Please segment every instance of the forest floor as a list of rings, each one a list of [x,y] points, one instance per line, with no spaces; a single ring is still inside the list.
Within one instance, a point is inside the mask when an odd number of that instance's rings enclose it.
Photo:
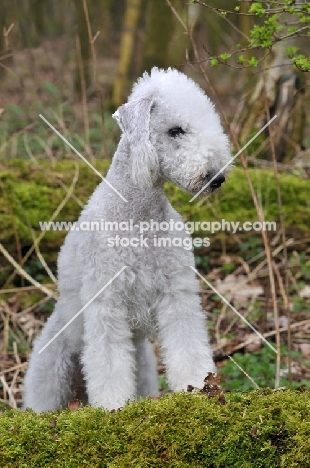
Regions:
[[[51,120],[94,165],[102,158],[109,164],[119,136],[119,131],[107,112],[102,126],[100,105],[93,89],[84,101],[73,98],[72,83],[73,65],[64,52],[61,63],[54,60],[63,43],[46,43],[41,48],[16,53],[14,73],[3,84],[0,91],[0,191],[8,203],[2,207],[2,214],[16,220],[16,226],[1,233],[1,243],[17,263],[18,270],[8,257],[0,257],[0,405],[19,408],[22,400],[23,380],[33,340],[38,334],[54,306],[57,286],[55,280],[57,255],[61,242],[41,243],[36,250],[31,239],[33,224],[27,227],[27,221],[20,222],[26,212],[26,219],[33,208],[47,210],[52,217],[52,200],[44,179],[36,179],[35,184],[41,187],[42,207],[31,192],[27,194],[27,209],[19,217],[12,196],[26,196],[21,191],[24,181],[32,182],[32,178],[43,172],[55,191],[62,191],[57,207],[70,194],[67,201],[75,197],[76,209],[80,210],[97,182],[79,168],[83,188],[77,193],[72,182],[75,176],[73,163],[68,174],[61,173],[57,167],[58,161],[75,160],[71,152],[37,116],[41,113]],[[281,231],[268,236],[275,265],[276,289],[279,320],[277,324],[271,292],[265,250],[259,233],[236,238],[233,245],[229,234],[225,239],[218,237],[210,250],[195,251],[196,265],[201,274],[275,347],[277,333],[281,336],[281,355],[280,386],[298,387],[310,385],[310,234],[309,230],[288,230],[285,245]],[[255,387],[274,386],[276,370],[276,353],[267,345],[263,343],[254,332],[201,280],[201,294],[203,306],[206,311],[212,345],[223,388],[230,390],[248,390]],[[280,176],[294,175],[300,187],[309,177],[309,163],[310,133],[307,126],[307,150],[287,165],[278,165]],[[104,97],[108,96],[117,61],[107,59],[100,65],[99,74]],[[230,117],[238,101],[237,93],[229,100],[230,89],[225,80],[219,83],[219,92]],[[168,391],[158,345],[154,342],[158,357],[159,383],[163,394]],[[24,271],[34,280],[50,289],[54,297],[49,297],[38,287],[25,278]],[[271,165],[262,159],[251,163],[259,171]],[[174,191],[172,203],[182,206],[182,197]],[[21,171],[6,166],[13,161],[20,161]],[[236,195],[235,210],[242,208],[242,202]],[[309,206],[305,205],[305,225],[309,219]],[[33,251],[27,260],[23,260],[32,247]],[[43,163],[47,161],[51,162],[49,171]],[[264,187],[259,195],[266,196]],[[30,176],[27,164],[32,164]],[[291,184],[287,183],[288,190],[293,190]],[[293,217],[290,226],[295,228]],[[254,204],[251,211],[255,218]]]

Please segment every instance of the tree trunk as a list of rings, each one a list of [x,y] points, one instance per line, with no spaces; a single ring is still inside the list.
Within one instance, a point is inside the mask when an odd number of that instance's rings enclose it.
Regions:
[[[95,35],[97,31],[100,31],[100,34],[96,40],[96,51],[103,54],[103,56],[107,56],[107,50],[113,45],[112,38],[113,30],[111,14],[111,0],[91,0],[88,4],[89,13],[92,27],[93,35]],[[116,29],[119,30],[120,26]]]
[[[165,1],[150,1],[148,7],[147,27],[146,31],[147,37],[145,46],[143,62],[142,66],[143,70],[150,71],[153,66],[156,66],[160,68],[166,68],[169,64],[169,48],[173,30],[173,14],[171,10],[168,6]]]
[[[46,0],[34,0],[30,5],[30,10],[33,21],[37,32],[39,36],[43,36],[45,32],[45,16],[44,1]]]
[[[271,57],[266,65],[266,71],[261,76],[252,92],[246,101],[238,123],[239,131],[239,138],[241,145],[245,144],[249,138],[257,129],[267,122],[266,105],[268,106],[269,112],[271,117],[277,114],[277,118],[275,122],[276,130],[274,133],[274,141],[276,157],[277,161],[286,163],[292,159],[299,150],[303,148],[304,130],[306,119],[303,85],[303,80],[293,68],[288,58],[285,57],[285,50],[287,43],[281,42],[272,48]],[[267,149],[266,156],[267,159],[271,159],[271,154]]]
[[[140,13],[141,0],[126,0],[126,5],[123,29],[120,45],[120,52],[117,75],[115,80],[112,101],[112,106],[117,107],[123,103],[124,95],[127,90],[128,78],[133,52],[136,30]]]

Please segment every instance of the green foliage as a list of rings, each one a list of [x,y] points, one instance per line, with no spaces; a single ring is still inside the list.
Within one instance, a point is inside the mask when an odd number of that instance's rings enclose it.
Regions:
[[[44,278],[44,274],[41,274],[45,272],[44,267],[41,262],[40,260],[31,260],[23,269],[37,281],[41,283]]]
[[[278,23],[278,15],[271,15],[268,19],[264,21],[264,26],[254,25],[251,31],[251,36],[250,34],[251,40],[250,45],[256,47],[266,48],[270,48],[274,41],[274,37],[275,33],[280,31],[284,28]]]
[[[42,81],[40,84],[41,88],[49,93],[53,95],[59,95],[60,93],[60,92],[56,85],[53,83],[49,81]]]
[[[262,59],[259,53],[262,49],[265,55],[266,49],[271,49],[275,44],[285,40],[288,37],[292,38],[301,36],[310,35],[310,7],[308,2],[301,3],[290,0],[282,0],[284,1],[260,2],[243,2],[249,6],[247,11],[241,10],[240,6],[235,6],[231,11],[230,7],[223,8],[213,7],[211,2],[207,2],[209,8],[214,10],[223,16],[228,18],[232,15],[248,15],[253,17],[253,25],[250,31],[250,35],[249,39],[242,47],[241,44],[237,44],[235,50],[221,53],[219,56],[211,56],[209,59],[212,66],[216,66],[220,63],[234,64],[236,53],[238,58],[235,64],[240,67],[256,67]],[[310,57],[298,51],[297,47],[287,47],[287,54],[295,67],[304,72],[310,71]],[[253,55],[249,58],[244,58],[249,56],[249,51]],[[193,3],[198,2],[198,0],[193,0]],[[240,56],[240,48],[242,53]]]
[[[256,383],[259,387],[272,386],[274,385],[275,370],[275,353],[266,346],[263,350],[256,352],[243,354],[239,353],[234,354],[234,359],[239,365]],[[222,368],[221,372],[224,377],[222,384],[223,388],[233,391],[235,390],[246,391],[253,389],[254,385],[236,365],[233,361],[227,360],[224,367]]]
[[[308,300],[305,298],[303,298],[296,294],[294,294],[290,296],[290,300],[292,301],[292,308],[291,310],[292,314],[296,314],[303,313],[307,311],[310,312],[309,309],[309,300]]]
[[[223,54],[219,54],[221,55],[219,56],[222,61],[227,61],[231,56],[231,54],[225,53],[221,53]]]
[[[266,10],[263,7],[261,2],[253,2],[248,11],[248,13],[256,14],[257,16],[261,17],[265,14]]]
[[[19,356],[24,356],[28,355],[31,351],[31,345],[24,332],[23,331],[18,329],[14,329],[10,327],[8,331],[8,342],[6,350],[9,354],[11,354],[15,353],[14,348],[14,342],[17,346],[17,351]],[[3,383],[0,383],[1,387]]]
[[[165,374],[161,374],[159,378],[159,389],[161,392],[165,392],[165,393],[169,392],[169,386],[167,382],[166,376]]]
[[[300,260],[301,274],[306,280],[310,280],[310,262],[308,261],[307,260],[305,255],[300,255]]]
[[[258,59],[256,57],[252,57],[248,60],[247,61],[248,65],[252,67],[256,67],[258,64]]]
[[[8,104],[7,103],[7,108],[10,113],[11,113],[13,117],[17,118],[24,117],[25,115],[24,111],[19,105],[12,103]]]
[[[247,260],[251,259],[260,253],[264,250],[263,242],[261,237],[250,237],[245,241],[240,243],[239,246],[240,250],[243,254],[243,258]]]
[[[196,267],[200,269],[201,270],[207,271],[209,267],[209,263],[210,259],[209,256],[205,256],[195,255],[195,263]]]
[[[310,392],[286,391],[274,392],[268,389],[253,392],[225,394],[225,400],[219,401],[218,397],[209,398],[198,394],[177,393],[165,396],[158,400],[147,399],[127,405],[120,411],[112,413],[99,409],[88,407],[72,412],[68,410],[38,414],[31,411],[22,412],[17,410],[5,411],[0,415],[0,465],[6,468],[41,467],[51,466],[59,468],[84,466],[117,468],[128,467],[146,467],[197,468],[201,467],[234,468],[290,468],[310,466],[309,438],[310,428],[309,418],[310,402]]]
[[[310,71],[310,58],[308,58],[301,54],[300,54],[295,57],[292,57],[292,61],[295,66],[301,71],[305,72]]]
[[[289,57],[293,57],[295,54],[296,56],[296,54],[299,49],[296,47],[294,47],[290,46],[292,47],[287,47],[286,49],[286,53]]]
[[[273,387],[276,370],[276,355],[274,351],[265,345],[262,350],[251,353],[237,353],[233,355],[234,359],[239,365],[254,381],[259,387]],[[236,365],[233,361],[227,360],[224,367],[220,370],[224,378],[222,384],[222,388],[233,391],[237,390],[246,391],[253,389],[254,385]],[[294,382],[291,386],[296,387],[303,385],[310,389],[310,382],[305,380],[300,382]],[[286,386],[290,385],[288,380],[285,376],[280,379],[280,387]],[[291,356],[293,359],[302,357],[301,353],[294,351]],[[287,348],[283,345],[281,348],[281,356],[287,356]],[[286,365],[282,363],[281,368],[286,370]]]
[[[232,273],[235,269],[235,264],[231,262],[224,262],[221,267],[221,271],[226,275],[228,275]]]

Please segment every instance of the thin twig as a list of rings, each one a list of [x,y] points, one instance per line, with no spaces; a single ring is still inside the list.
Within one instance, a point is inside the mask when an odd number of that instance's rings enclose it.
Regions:
[[[0,378],[0,380],[9,397],[9,403],[12,407],[16,409],[17,408],[17,404],[15,398],[14,398],[12,390],[7,383],[3,375],[1,375]]]
[[[97,65],[97,59],[95,47],[95,42],[100,33],[98,30],[93,38],[91,27],[88,9],[86,0],[83,0],[83,4],[84,12],[86,20],[87,27],[92,56],[93,68],[93,74],[95,85],[96,93],[99,98],[101,113],[101,118],[103,139],[104,155],[107,159],[109,155],[108,150],[106,130],[105,123],[104,113],[103,98],[101,90],[99,84],[98,80]]]
[[[230,349],[230,354],[232,354],[241,349],[242,349],[250,344],[251,344],[258,341],[260,339],[257,337],[252,338],[252,337],[247,340],[234,347],[231,351]],[[302,327],[309,324],[310,326],[310,319],[300,321],[290,325],[290,328],[293,329],[297,328]],[[277,332],[276,330],[272,330],[272,331],[261,334],[266,338],[268,338],[275,335]],[[225,348],[225,345],[218,345],[212,348],[214,352],[219,351],[224,348]],[[279,332],[282,333],[287,332],[288,326],[284,327],[279,328]]]
[[[0,371],[0,376],[5,375],[3,374],[9,373],[18,369],[26,367],[29,364],[26,362],[22,363],[20,363],[14,366],[9,368],[2,371]]]
[[[260,388],[257,384],[253,379],[254,378],[250,377],[244,369],[242,369],[242,368],[230,355],[228,356],[229,358],[239,369],[253,384],[258,390]]]
[[[57,298],[55,294],[44,286],[39,283],[28,274],[14,259],[7,251],[1,243],[0,244],[0,250],[7,260],[10,262],[17,272],[19,274],[35,286],[45,294],[50,297],[54,298],[55,299]]]
[[[286,242],[285,226],[284,225],[283,208],[280,184],[277,166],[277,161],[275,152],[274,137],[273,129],[269,127],[268,130],[270,136],[270,140],[269,138],[271,152],[275,178],[277,194],[278,207],[280,222],[282,238],[284,261],[285,287],[287,292],[289,286],[287,270],[288,272],[288,258]],[[277,359],[277,369],[275,387],[276,389],[280,384],[280,334],[278,330],[276,336],[276,340],[278,352]],[[288,325],[288,331],[287,335],[288,341],[288,378],[291,383],[291,339],[290,326]],[[284,307],[287,317],[289,325],[290,323],[290,317],[288,297],[285,293],[284,296]],[[274,316],[276,329],[279,330],[279,319],[278,314]],[[270,111],[266,99],[265,105],[267,118],[270,118]],[[281,288],[280,279],[280,275],[278,275],[278,283]],[[274,270],[276,267],[275,261],[273,262]],[[275,272],[277,274],[276,269]]]
[[[23,286],[25,287],[20,287],[5,289],[1,289],[0,291],[0,295],[3,294],[7,294],[18,293],[24,291],[30,291],[39,289],[35,286]],[[51,284],[46,284],[44,285],[52,288],[55,287],[55,284]]]
[[[80,79],[82,99],[83,118],[85,135],[86,141],[86,145],[89,146],[89,120],[87,104],[86,89],[86,85],[84,65],[82,56],[80,39],[78,35],[76,35],[76,46],[78,66],[79,68]]]

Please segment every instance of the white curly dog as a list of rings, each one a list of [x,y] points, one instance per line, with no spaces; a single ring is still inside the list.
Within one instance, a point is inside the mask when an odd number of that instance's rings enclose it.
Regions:
[[[205,323],[205,316],[199,296],[199,283],[193,270],[194,260],[189,232],[181,227],[183,218],[171,207],[162,187],[167,179],[185,191],[195,194],[211,181],[203,193],[211,193],[225,181],[225,170],[210,181],[230,160],[229,142],[211,101],[195,83],[185,75],[173,69],[164,70],[153,68],[150,74],[145,73],[134,86],[127,103],[121,106],[114,115],[122,131],[122,136],[106,179],[128,202],[124,201],[104,180],[96,189],[77,222],[81,229],[69,232],[59,256],[58,265],[60,295],[54,310],[36,341],[25,379],[24,408],[29,407],[39,412],[67,406],[68,401],[78,397],[92,405],[112,409],[123,406],[128,400],[159,394],[155,355],[148,337],[156,332],[161,349],[169,386],[174,391],[186,389],[189,384],[201,387],[206,373],[215,371]],[[87,231],[81,228],[93,221],[101,222],[109,222],[109,228]],[[84,310],[42,352],[38,353],[84,306]],[[76,373],[80,363],[81,373]],[[80,388],[84,381],[85,391]]]

